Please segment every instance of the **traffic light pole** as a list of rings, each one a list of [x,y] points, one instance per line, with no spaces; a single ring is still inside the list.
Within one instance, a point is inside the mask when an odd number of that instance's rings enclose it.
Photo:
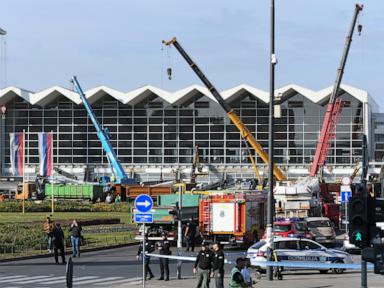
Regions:
[[[179,218],[178,223],[178,238],[177,243],[178,253],[180,257],[182,250],[182,236],[183,238],[182,231],[182,186],[180,185],[178,190],[179,194],[178,205],[178,210],[179,208],[178,215]],[[177,275],[178,279],[181,279],[181,271],[182,261],[180,260],[178,260],[177,265]]]
[[[368,196],[367,181],[368,165],[367,144],[367,139],[366,135],[363,135],[362,148],[362,166],[361,185],[365,188],[364,190],[364,194],[363,196],[365,200],[365,203],[367,203]],[[362,256],[361,261],[361,288],[367,288],[367,263]],[[362,254],[363,256],[363,252],[362,250]],[[363,249],[365,248],[364,246]]]

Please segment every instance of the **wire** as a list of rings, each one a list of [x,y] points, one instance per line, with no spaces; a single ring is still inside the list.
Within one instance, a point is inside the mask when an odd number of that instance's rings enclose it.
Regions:
[[[161,50],[160,48],[161,54],[161,66],[160,77],[161,85],[161,89],[164,89],[164,77],[163,75],[165,67],[164,62],[164,44],[161,44]]]

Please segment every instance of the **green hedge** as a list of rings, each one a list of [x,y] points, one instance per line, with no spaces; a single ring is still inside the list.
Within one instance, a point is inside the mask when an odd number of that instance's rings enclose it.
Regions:
[[[44,241],[45,237],[41,224],[37,225],[19,224],[0,224],[0,247],[12,246],[25,247],[39,247],[42,242]]]
[[[130,203],[105,204],[107,203],[95,203],[95,204],[72,201],[61,201],[55,203],[55,211],[58,212],[130,212]],[[51,202],[47,201],[44,201],[40,203],[36,203],[31,201],[25,201],[25,212],[51,212]],[[5,201],[0,203],[0,212],[22,212],[22,201]]]

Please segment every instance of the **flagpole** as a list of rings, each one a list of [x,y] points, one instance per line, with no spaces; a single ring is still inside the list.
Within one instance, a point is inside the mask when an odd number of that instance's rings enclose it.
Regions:
[[[54,211],[54,183],[53,185],[54,179],[54,174],[53,163],[54,165],[53,156],[53,130],[51,130],[51,140],[52,142],[50,146],[51,148],[51,160],[52,164],[51,169],[51,192],[52,190],[51,198],[52,202],[51,204],[52,208],[51,212],[53,215]]]
[[[23,163],[22,170],[23,168],[22,179],[22,190],[23,194],[22,201],[22,213],[25,214],[25,189],[24,185],[25,175],[25,129],[23,129]]]

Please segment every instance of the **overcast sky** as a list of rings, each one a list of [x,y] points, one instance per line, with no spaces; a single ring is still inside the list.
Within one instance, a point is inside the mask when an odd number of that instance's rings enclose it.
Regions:
[[[201,84],[175,49],[162,49],[161,40],[177,36],[180,42],[220,91],[244,83],[267,90],[269,78],[269,11],[270,0],[195,0],[191,1],[171,0],[33,0],[2,0],[0,10],[0,27],[7,30],[7,84],[35,91],[55,85],[70,87],[69,80],[72,75],[76,74],[85,90],[102,84],[126,91],[148,84],[172,91],[194,84]],[[356,0],[276,0],[276,50],[279,63],[276,68],[276,87],[291,83],[295,83],[314,90],[322,89],[333,84]],[[384,0],[364,0],[365,8],[359,20],[364,27],[360,37],[355,34],[346,68],[343,82],[368,91],[379,103],[384,101],[382,90],[384,61]],[[170,63],[173,68],[173,80],[169,81],[166,76],[166,69]]]

